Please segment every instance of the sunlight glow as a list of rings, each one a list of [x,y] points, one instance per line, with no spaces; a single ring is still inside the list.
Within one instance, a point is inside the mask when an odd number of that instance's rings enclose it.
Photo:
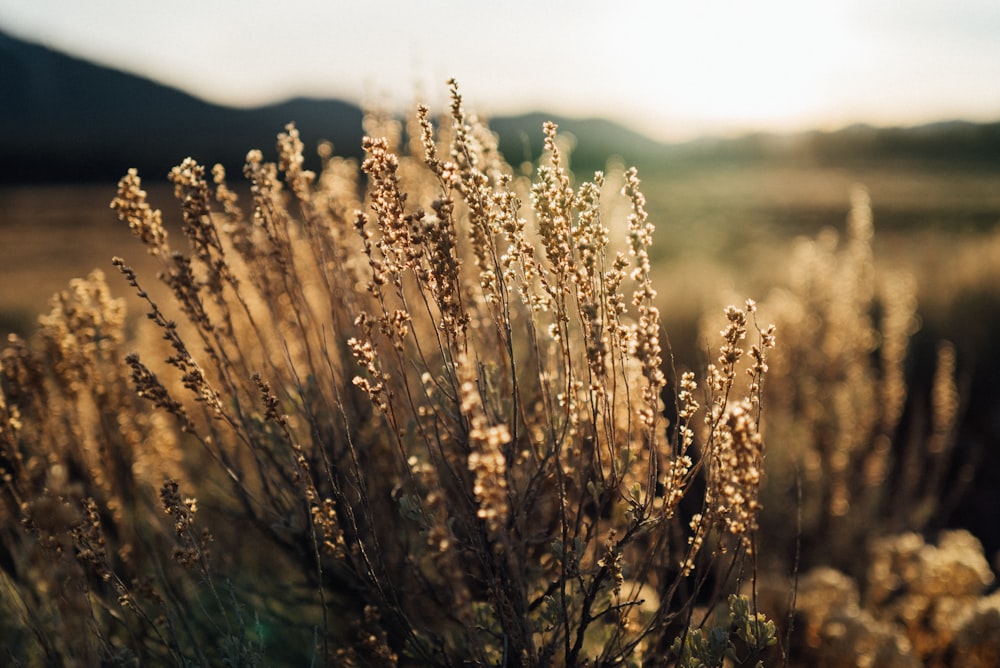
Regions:
[[[338,2],[303,0],[248,5],[234,0],[181,0],[144,4],[139,12],[125,0],[92,0],[86,3],[0,1],[0,25],[20,37],[37,40],[99,62],[151,77],[221,104],[256,105],[298,95],[344,98],[356,102],[374,98],[410,109],[415,97],[427,95],[432,104],[443,101],[445,79],[457,76],[470,103],[496,114],[540,110],[558,114],[609,117],[637,124],[661,138],[682,138],[705,132],[735,133],[755,129],[793,129],[852,122],[904,123],[937,120],[942,116],[988,119],[1000,114],[1000,2],[969,0],[959,5],[943,0],[850,0],[832,3],[720,0],[710,3],[642,2],[614,5],[596,0],[509,0],[501,5],[453,0]]]
[[[828,83],[849,39],[843,23],[831,7],[790,1],[763,3],[727,3],[723,12],[717,2],[709,5],[690,5],[678,12],[663,11],[662,20],[646,25],[646,40],[659,43],[656,59],[650,60],[642,73],[647,81],[660,81],[652,90],[651,111],[709,123],[749,127],[764,122],[803,121],[828,101]],[[689,30],[690,25],[703,26],[700,30]]]

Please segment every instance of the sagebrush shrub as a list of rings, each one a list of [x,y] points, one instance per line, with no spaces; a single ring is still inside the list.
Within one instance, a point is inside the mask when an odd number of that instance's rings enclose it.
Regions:
[[[789,557],[794,542],[802,542],[805,564],[830,564],[857,576],[863,569],[856,550],[879,536],[926,529],[940,508],[955,443],[955,428],[961,409],[956,380],[954,347],[946,341],[940,344],[930,398],[913,397],[907,381],[912,376],[910,342],[919,325],[914,277],[904,272],[877,268],[872,247],[874,228],[868,191],[859,185],[852,193],[845,235],[828,228],[814,239],[801,239],[795,246],[788,266],[790,281],[772,292],[765,305],[785,335],[780,355],[773,356],[765,398],[769,439],[782,446],[772,450],[769,500],[794,499],[801,488],[801,504],[769,503],[769,526],[775,547]]]
[[[279,136],[277,163],[252,150],[245,161],[250,200],[244,209],[222,173],[187,159],[170,174],[180,206],[186,249],[176,248],[133,171],[123,178],[111,207],[162,265],[158,292],[117,257],[114,264],[142,299],[159,340],[127,355],[121,315],[98,274],[60,299],[36,340],[14,342],[4,355],[2,419],[4,598],[13,655],[46,664],[147,661],[179,664],[305,662],[345,665],[601,665],[670,663],[672,645],[686,663],[704,611],[752,578],[763,458],[759,400],[774,328],[758,329],[754,302],[727,309],[717,358],[700,382],[692,372],[674,378],[648,257],[653,231],[635,170],[574,185],[553,124],[544,126],[546,152],[532,180],[516,175],[497,152],[495,138],[465,110],[453,84],[451,113],[437,127],[424,107],[405,132],[391,119],[369,116],[362,164],[334,157],[325,146],[320,174],[303,169],[303,146],[293,125]],[[750,597],[729,600],[740,621],[715,633],[736,633],[747,658],[774,643],[773,626],[763,626]],[[606,220],[617,189],[629,204],[625,221]],[[32,568],[39,558],[58,563],[61,571]]]

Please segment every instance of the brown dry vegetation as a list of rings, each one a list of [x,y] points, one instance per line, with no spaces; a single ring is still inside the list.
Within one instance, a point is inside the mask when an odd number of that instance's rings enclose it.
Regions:
[[[708,231],[673,230],[666,246],[653,244],[651,207],[635,169],[576,179],[554,126],[545,126],[546,152],[530,178],[504,164],[486,127],[466,112],[455,88],[451,112],[435,125],[423,108],[405,128],[388,118],[368,116],[364,163],[337,158],[324,146],[321,173],[302,170],[302,145],[293,126],[279,136],[276,163],[254,150],[247,157],[245,194],[237,199],[223,173],[186,160],[170,176],[181,215],[158,211],[136,173],[124,177],[111,207],[146,250],[138,259],[115,260],[119,281],[94,272],[58,295],[30,335],[12,336],[3,355],[0,413],[0,582],[6,659],[25,665],[163,664],[190,665],[678,665],[767,664],[993,665],[1000,651],[1000,607],[980,542],[966,531],[937,534],[961,461],[961,347],[939,340],[924,383],[912,371],[922,285],[902,263],[878,263],[867,191],[853,189],[847,226],[786,243],[748,234],[746,255],[684,256],[684,241],[698,253],[717,243]],[[985,285],[998,269],[982,241],[960,247],[980,268],[950,273],[958,285]],[[723,299],[737,284],[759,290],[760,304],[741,298]],[[25,256],[23,280],[39,269]]]

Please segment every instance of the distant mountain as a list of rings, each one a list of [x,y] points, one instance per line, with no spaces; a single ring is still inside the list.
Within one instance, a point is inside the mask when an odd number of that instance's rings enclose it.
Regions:
[[[240,109],[211,104],[186,93],[137,76],[100,66],[0,33],[0,125],[0,182],[117,180],[132,165],[147,179],[162,179],[173,165],[190,155],[205,164],[223,163],[231,173],[240,169],[247,150],[258,147],[273,154],[275,135],[294,120],[308,148],[324,138],[333,142],[338,154],[356,156],[361,153],[362,111],[354,104],[329,100],[298,99],[255,109]],[[608,155],[652,155],[651,146],[664,147],[643,136],[605,120],[556,118],[540,113],[490,119],[491,128],[502,136],[502,149],[513,163],[536,157],[541,150],[543,121],[556,120],[562,133],[576,137],[572,163],[600,169]]]
[[[163,179],[170,168],[189,155],[206,164],[221,162],[231,170],[239,170],[247,150],[258,147],[273,155],[276,134],[289,122],[295,120],[307,146],[315,146],[320,139],[332,140],[339,151],[360,152],[363,118],[359,107],[344,102],[301,99],[254,109],[237,109],[211,104],[178,90],[132,75],[102,67],[0,33],[0,172],[0,182],[59,180],[87,181],[116,179],[134,165],[149,179]]]
[[[359,155],[362,135],[362,113],[358,106],[341,101],[300,99],[249,110],[210,104],[186,93],[143,78],[94,64],[0,33],[0,184],[37,181],[114,181],[130,167],[137,167],[145,179],[163,179],[171,167],[190,155],[204,164],[223,163],[232,174],[240,171],[247,149],[260,148],[273,157],[275,136],[290,120],[296,122],[308,151],[324,138],[333,142],[339,155]],[[831,132],[812,132],[788,135],[757,133],[733,139],[705,138],[681,144],[665,144],[606,120],[563,118],[541,113],[488,119],[491,128],[500,135],[500,149],[514,165],[537,157],[542,147],[542,125],[547,119],[559,123],[560,133],[576,139],[570,164],[580,171],[603,168],[609,156],[619,155],[629,164],[685,168],[704,164],[774,162],[842,165],[920,161],[946,165],[967,164],[1000,166],[1000,123],[943,122],[912,128],[880,128],[858,125]]]

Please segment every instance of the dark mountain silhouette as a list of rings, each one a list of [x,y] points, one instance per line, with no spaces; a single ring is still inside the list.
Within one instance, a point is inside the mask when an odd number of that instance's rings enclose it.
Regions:
[[[332,140],[339,155],[360,155],[363,113],[357,105],[335,100],[296,99],[264,107],[241,109],[211,104],[186,93],[137,76],[94,64],[0,33],[0,183],[51,181],[115,181],[130,167],[137,167],[145,179],[158,180],[188,155],[207,165],[222,162],[230,173],[239,173],[247,150],[258,147],[273,157],[275,135],[294,120],[307,147],[307,159],[320,139]],[[608,156],[619,155],[629,164],[684,167],[702,164],[772,162],[848,165],[922,161],[940,164],[1000,165],[1000,122],[983,124],[955,121],[910,128],[876,128],[859,124],[832,132],[812,132],[789,135],[756,133],[733,139],[707,138],[680,144],[665,144],[606,120],[557,117],[542,113],[490,118],[490,127],[500,135],[500,148],[513,164],[537,157],[541,149],[543,121],[554,120],[562,132],[576,138],[571,164],[578,170],[602,169]]]
[[[133,75],[102,67],[0,33],[0,156],[0,181],[78,180],[85,181],[116,179],[134,165],[149,179],[162,179],[173,166],[189,155],[206,164],[223,163],[230,170],[240,170],[247,149],[260,148],[273,155],[276,134],[290,121],[296,121],[307,146],[314,146],[321,138],[333,141],[338,151],[360,153],[362,129],[360,108],[343,102],[298,99],[275,105],[251,109],[237,109],[211,104],[185,93]]]

